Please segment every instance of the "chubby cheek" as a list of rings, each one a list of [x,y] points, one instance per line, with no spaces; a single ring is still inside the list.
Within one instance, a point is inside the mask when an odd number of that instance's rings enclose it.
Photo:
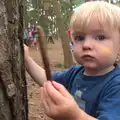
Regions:
[[[73,53],[74,57],[77,62],[77,63],[81,64],[82,60],[81,62],[81,57],[82,53],[81,50],[75,49],[74,48]]]
[[[111,49],[106,47],[102,47],[100,50],[100,53],[104,56],[110,56],[112,53]]]
[[[81,56],[82,52],[82,50],[80,46],[76,45],[75,45],[73,49],[73,52],[74,56]]]
[[[113,54],[113,50],[107,47],[102,47],[99,51],[98,57],[100,58],[97,58],[101,61],[105,61],[103,62],[108,61],[114,62],[116,58],[116,55]]]

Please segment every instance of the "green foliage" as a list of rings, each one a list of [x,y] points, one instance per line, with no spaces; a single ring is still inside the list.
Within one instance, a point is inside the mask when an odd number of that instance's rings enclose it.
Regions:
[[[56,14],[55,16],[54,11],[52,5],[52,1],[51,3],[48,10],[46,12],[44,8],[46,6],[44,6],[45,4],[44,3],[46,0],[26,0],[27,12],[27,16],[25,16],[29,18],[26,18],[27,22],[31,23],[32,24],[40,24],[45,30],[46,34],[50,34],[55,35],[57,31],[56,24]],[[80,5],[80,4],[84,2],[84,0],[59,0],[59,1],[61,8],[62,19],[63,19],[65,25],[65,29],[68,30],[69,28],[69,23],[71,15],[74,9],[75,8]],[[48,0],[49,1],[51,0]]]
[[[120,1],[117,1],[115,4],[120,7]]]
[[[44,8],[44,6],[45,8],[44,3],[46,0],[30,0],[26,0],[26,3],[25,1],[27,8],[27,16],[25,17],[29,17],[25,20],[28,20],[26,21],[32,24],[40,24],[45,30],[46,28],[46,33],[49,32],[48,34],[56,34],[57,30],[56,25],[56,15],[54,14],[53,5],[52,7],[52,2],[49,2],[50,4],[49,8],[46,12]],[[84,3],[84,0],[58,0],[60,5],[62,17],[63,20],[65,25],[65,29],[68,30],[69,28],[69,24],[70,18],[75,8],[79,6],[83,3]],[[120,6],[120,2],[118,0],[115,4],[119,6]],[[51,0],[47,0],[48,2],[49,1]],[[48,32],[47,30],[48,28]]]
[[[69,24],[70,18],[74,10],[74,8],[78,7],[78,6],[84,2],[83,0],[59,0],[60,2],[61,7],[62,17],[67,31],[69,28]]]
[[[54,66],[57,68],[64,68],[64,64],[60,63],[59,63]]]

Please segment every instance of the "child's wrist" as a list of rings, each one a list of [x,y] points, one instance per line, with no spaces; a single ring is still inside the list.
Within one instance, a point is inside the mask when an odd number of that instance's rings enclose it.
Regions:
[[[27,57],[25,57],[25,65],[30,61],[31,61],[32,58],[29,56]]]
[[[76,118],[73,120],[84,120],[82,119],[87,120],[85,119],[87,115],[84,111],[79,108],[78,109],[76,112]]]
[[[80,108],[77,113],[76,118],[75,120],[97,120],[97,119],[89,115],[82,110]]]
[[[84,112],[80,109],[79,108],[76,115],[76,119],[74,120],[81,120],[81,117],[84,116]]]

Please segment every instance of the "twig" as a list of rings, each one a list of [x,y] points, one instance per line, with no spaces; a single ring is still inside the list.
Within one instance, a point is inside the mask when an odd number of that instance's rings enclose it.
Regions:
[[[47,51],[45,43],[46,41],[45,34],[42,28],[39,26],[38,28],[37,26],[39,36],[38,39],[39,46],[39,50],[40,50],[43,62],[45,71],[46,73],[47,80],[52,80],[51,73],[50,64]]]

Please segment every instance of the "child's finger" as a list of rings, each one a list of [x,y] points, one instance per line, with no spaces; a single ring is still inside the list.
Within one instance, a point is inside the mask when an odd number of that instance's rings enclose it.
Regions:
[[[52,85],[65,97],[69,98],[70,100],[71,98],[74,99],[72,97],[65,88],[64,86],[54,81],[52,81]]]
[[[44,98],[43,96],[44,99],[42,101],[42,105],[44,109],[46,114],[48,115],[52,115],[51,114],[53,111],[55,107],[54,108],[55,105],[48,95],[45,89],[46,88],[41,89],[43,90],[43,94]]]
[[[46,87],[46,93],[47,91],[48,95],[52,101],[56,104],[58,104],[62,103],[62,105],[65,98],[61,93],[54,88],[51,82],[46,82],[44,85],[45,89]]]
[[[41,87],[40,90],[40,95],[42,106],[47,113],[49,111],[49,107],[46,101],[45,96],[46,98],[45,92],[43,87]]]
[[[42,102],[44,100],[43,95],[43,91],[44,93],[43,88],[44,87],[40,87],[40,97]]]
[[[46,114],[49,113],[50,110],[48,104],[47,105],[46,101],[42,101],[42,105],[44,110]]]
[[[44,100],[47,104],[50,109],[53,105],[54,107],[54,104],[50,97],[49,96],[45,88],[44,89],[44,95],[45,99]]]

